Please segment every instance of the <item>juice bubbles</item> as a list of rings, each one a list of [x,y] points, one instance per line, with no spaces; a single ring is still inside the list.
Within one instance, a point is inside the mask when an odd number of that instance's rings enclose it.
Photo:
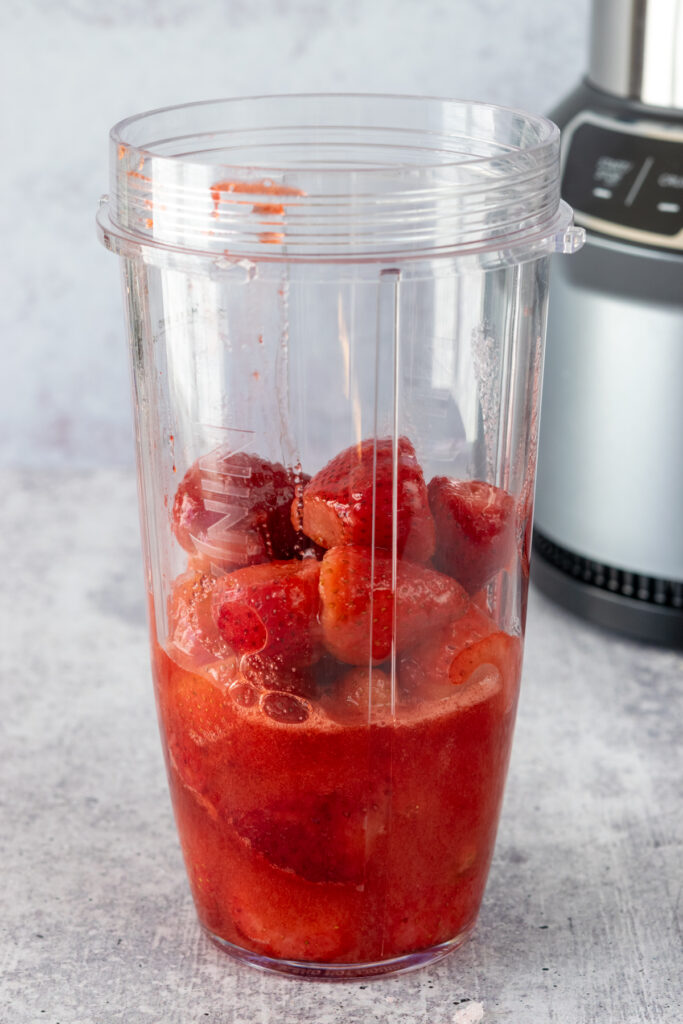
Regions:
[[[262,957],[321,965],[378,965],[419,951],[454,948],[474,926],[492,854],[512,736],[521,658],[520,640],[498,629],[480,597],[477,604],[453,575],[432,568],[440,560],[482,585],[502,571],[514,550],[514,501],[488,486],[488,508],[482,501],[482,484],[459,483],[460,506],[450,513],[435,482],[431,504],[413,446],[401,438],[395,489],[391,445],[373,441],[341,454],[296,493],[280,466],[269,475],[280,493],[291,485],[292,528],[266,531],[272,553],[296,555],[229,568],[239,538],[233,531],[212,563],[205,554],[207,523],[190,523],[186,493],[193,469],[181,484],[174,508],[174,532],[190,553],[190,569],[174,583],[169,604],[170,641],[154,645],[154,672],[172,797],[191,887],[202,924],[214,938]],[[394,493],[400,554],[365,543],[373,533],[364,478],[372,465],[375,482],[375,539],[392,544],[392,505],[383,506],[385,493]],[[251,527],[283,502],[268,494],[256,473],[249,512]],[[464,556],[461,537],[474,508],[481,529]],[[255,545],[243,544],[241,558],[249,562]]]

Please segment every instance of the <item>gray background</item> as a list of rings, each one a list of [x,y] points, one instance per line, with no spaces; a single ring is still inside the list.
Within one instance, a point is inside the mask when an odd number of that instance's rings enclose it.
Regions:
[[[162,105],[221,96],[303,91],[385,91],[475,98],[544,112],[578,81],[587,57],[588,0],[271,0],[4,0],[0,4],[0,83],[3,107],[4,160],[0,161],[0,231],[5,259],[0,296],[0,329],[4,344],[4,365],[0,380],[0,465],[65,466],[130,465],[133,459],[126,355],[117,263],[95,240],[94,218],[98,197],[107,190],[107,132],[114,123],[127,115]]]

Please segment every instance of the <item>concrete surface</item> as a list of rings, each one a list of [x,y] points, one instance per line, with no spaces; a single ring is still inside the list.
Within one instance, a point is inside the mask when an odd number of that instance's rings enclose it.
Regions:
[[[59,473],[37,471],[2,472],[0,615],[1,631],[0,756],[0,1020],[5,1024],[356,1024],[678,1024],[683,996],[682,930],[683,842],[681,730],[683,726],[683,657],[614,638],[578,622],[532,593],[522,702],[498,847],[479,925],[469,943],[440,966],[407,976],[364,984],[325,985],[268,977],[229,961],[200,934],[186,884],[166,790],[149,678],[134,480],[126,470]]]

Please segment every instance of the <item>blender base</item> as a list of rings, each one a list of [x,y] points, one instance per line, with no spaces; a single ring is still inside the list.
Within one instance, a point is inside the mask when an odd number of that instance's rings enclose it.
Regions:
[[[600,626],[628,635],[633,639],[683,650],[683,583],[639,575],[599,563],[569,551],[534,530],[531,579],[539,590],[571,612]]]

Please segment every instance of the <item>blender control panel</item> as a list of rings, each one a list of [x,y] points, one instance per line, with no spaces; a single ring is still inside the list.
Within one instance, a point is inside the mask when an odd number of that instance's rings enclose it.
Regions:
[[[577,222],[601,232],[644,244],[683,250],[683,134],[677,138],[665,137],[661,134],[644,134],[636,124],[628,131],[585,121],[574,128],[568,126],[569,141],[564,164],[562,196],[574,208]]]

